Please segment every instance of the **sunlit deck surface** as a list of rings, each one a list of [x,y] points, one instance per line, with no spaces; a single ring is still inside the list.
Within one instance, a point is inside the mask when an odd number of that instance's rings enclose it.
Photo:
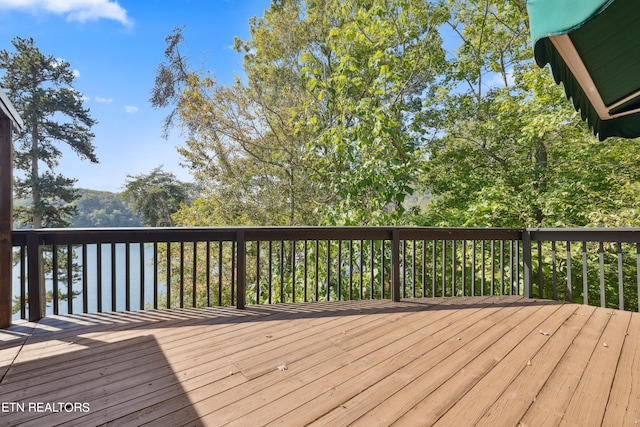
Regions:
[[[363,301],[251,306],[243,312],[230,307],[44,317],[38,324],[19,323],[0,333],[0,424],[5,425],[155,425],[348,425],[519,425],[633,425],[640,422],[640,314],[600,308],[515,297],[474,297],[470,298],[404,299],[399,304],[388,301]],[[75,410],[72,403],[86,404]]]

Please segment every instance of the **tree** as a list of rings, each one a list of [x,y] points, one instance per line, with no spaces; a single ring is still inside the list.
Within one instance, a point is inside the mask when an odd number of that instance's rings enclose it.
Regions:
[[[402,200],[410,192],[422,165],[420,129],[442,56],[437,26],[444,15],[428,3],[401,0],[351,1],[325,0],[321,1],[275,0],[262,18],[250,20],[251,40],[236,40],[235,48],[243,54],[246,83],[238,79],[232,86],[219,85],[211,74],[192,70],[180,52],[182,29],[175,30],[167,39],[166,62],[159,67],[151,102],[157,107],[174,106],[165,124],[177,124],[187,131],[190,140],[179,151],[200,183],[206,187],[205,199],[194,205],[189,218],[212,216],[212,223],[290,224],[371,224],[399,220],[403,213]]]
[[[166,226],[173,227],[174,223],[172,217],[179,209],[191,199],[192,186],[188,183],[184,183],[178,180],[174,174],[162,171],[162,167],[157,167],[147,174],[127,175],[127,179],[122,197],[131,203],[134,211],[143,217],[147,225],[153,227]]]
[[[72,220],[70,227],[84,228],[93,227],[139,227],[144,225],[143,219],[138,215],[132,212],[131,206],[123,200],[120,194],[103,191],[99,191],[84,189],[77,189],[81,197],[75,203],[78,213]]]
[[[0,51],[0,68],[5,70],[1,82],[9,97],[24,121],[23,131],[16,137],[15,160],[16,169],[24,171],[24,178],[16,178],[15,197],[31,197],[32,204],[16,209],[19,222],[30,223],[34,228],[49,227],[60,227],[68,225],[68,221],[75,213],[75,208],[71,203],[79,197],[73,187],[75,180],[53,172],[62,154],[56,143],[66,144],[82,159],[98,163],[91,140],[95,136],[89,129],[97,123],[89,114],[89,110],[83,107],[82,95],[72,87],[75,77],[69,63],[49,55],[42,54],[33,40],[17,37],[11,40],[16,52]],[[49,169],[41,172],[41,163]]]
[[[425,161],[423,146],[429,135],[426,119],[434,107],[432,100],[445,61],[438,29],[446,17],[442,8],[429,2],[418,2],[406,0],[339,1],[309,2],[306,17],[325,31],[307,50],[302,58],[304,74],[309,88],[315,96],[299,118],[302,125],[307,126],[314,137],[307,147],[307,154],[321,188],[335,197],[332,205],[322,207],[321,212],[332,223],[349,225],[402,223],[406,221],[403,203],[406,197],[414,192]]]
[[[448,27],[461,43],[451,54],[441,97],[442,111],[432,118],[443,131],[428,144],[429,161],[423,183],[432,193],[425,216],[416,223],[425,225],[534,227],[543,226],[633,225],[637,224],[638,187],[640,159],[633,148],[634,142],[613,139],[604,144],[597,141],[565,98],[561,87],[555,84],[548,70],[539,68],[533,64],[525,2],[521,0],[472,2],[468,0],[448,0],[441,3],[449,9]]]
[[[292,225],[314,221],[306,201],[315,199],[314,188],[309,181],[302,150],[306,141],[304,134],[296,133],[289,119],[305,97],[305,89],[296,66],[305,35],[298,21],[290,19],[298,14],[294,1],[290,4],[267,11],[264,17],[250,22],[252,37],[250,41],[235,40],[235,48],[244,55],[244,68],[247,75],[247,83],[237,79],[230,85],[219,84],[212,73],[192,69],[187,58],[180,51],[184,42],[183,28],[174,29],[167,38],[166,61],[159,66],[151,101],[156,108],[173,107],[165,122],[165,132],[175,126],[180,127],[188,137],[185,145],[177,150],[203,190],[203,197],[179,215],[188,224],[201,223],[223,225],[253,224],[268,225]]]

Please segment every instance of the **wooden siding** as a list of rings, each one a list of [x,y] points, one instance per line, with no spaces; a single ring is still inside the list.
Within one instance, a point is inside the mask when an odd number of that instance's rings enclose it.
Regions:
[[[2,425],[148,425],[161,426],[196,425],[408,425],[633,425],[640,421],[640,313],[513,297],[405,299],[396,304],[387,300],[250,306],[243,312],[232,308],[210,308],[43,317],[38,323],[20,323],[0,332],[0,418]]]

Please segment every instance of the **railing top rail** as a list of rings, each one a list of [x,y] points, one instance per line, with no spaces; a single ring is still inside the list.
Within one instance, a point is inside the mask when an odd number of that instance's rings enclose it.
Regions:
[[[243,230],[246,241],[315,240],[390,240],[392,231],[398,230],[401,239],[418,240],[521,240],[522,229],[492,228],[454,228],[420,227],[315,227],[293,226],[295,227],[193,227],[153,228],[85,228],[13,230],[13,245],[26,245],[26,236],[32,233],[36,235],[41,244],[49,245],[107,243],[124,243],[181,241],[185,242],[200,241],[232,241],[236,239],[236,232]]]
[[[623,242],[640,243],[640,228],[528,228],[527,231],[530,235],[532,241],[564,241],[597,242]]]
[[[275,227],[184,227],[162,228],[86,228],[19,230],[13,230],[12,234],[13,246],[26,245],[28,234],[35,233],[40,244],[51,245],[111,243],[133,243],[215,241],[234,241],[238,231],[243,230],[247,241],[316,240],[390,240],[392,231],[397,230],[401,240],[521,240],[524,229],[507,228],[395,227],[334,227],[279,226]],[[640,228],[526,228],[532,241],[574,241],[597,242],[625,242],[640,243]]]

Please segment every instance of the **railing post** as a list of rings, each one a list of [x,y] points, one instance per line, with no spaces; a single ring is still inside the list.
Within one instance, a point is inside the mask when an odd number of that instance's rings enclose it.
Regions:
[[[398,229],[392,230],[391,255],[391,298],[393,302],[400,302],[400,233]]]
[[[522,231],[523,259],[523,270],[524,290],[524,294],[525,298],[532,298],[533,294],[532,267],[531,237],[530,231],[527,228]]]
[[[11,136],[12,128],[12,123],[10,119],[4,117],[0,117],[0,328],[10,327],[12,316],[12,206],[13,189],[12,184],[13,180],[12,169],[12,140]]]
[[[34,322],[40,320],[43,316],[43,306],[45,302],[43,297],[44,283],[41,283],[41,251],[38,236],[34,230],[28,232],[27,238],[28,282],[28,294],[29,316],[29,321]]]
[[[239,309],[244,309],[246,302],[245,282],[246,278],[246,249],[245,234],[244,230],[241,229],[236,232],[237,263],[237,284],[236,307]]]

